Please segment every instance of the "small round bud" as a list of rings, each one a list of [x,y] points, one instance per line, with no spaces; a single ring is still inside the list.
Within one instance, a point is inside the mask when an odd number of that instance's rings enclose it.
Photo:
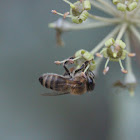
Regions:
[[[132,3],[128,5],[127,10],[130,11],[134,10],[137,6],[137,2],[132,2]]]
[[[80,49],[82,50],[78,50],[75,54],[75,57],[79,57],[83,55],[86,51],[84,49]]]
[[[117,9],[121,11],[126,11],[126,5],[121,3],[118,3],[117,5]]]
[[[123,49],[127,46],[126,45],[122,40],[117,40],[116,39],[115,44],[118,45]]]
[[[112,38],[108,39],[105,43],[105,46],[108,47],[114,44],[115,42],[116,41]]]
[[[80,20],[85,21],[88,17],[89,14],[85,9],[79,17],[79,19],[82,19]]]
[[[91,5],[89,0],[85,0],[83,3],[85,11],[86,10],[91,10]]]
[[[117,5],[120,1],[121,0],[113,0],[113,4]]]
[[[83,55],[84,59],[87,59],[85,60],[89,61],[93,59],[93,56],[90,52],[86,51],[85,52]]]
[[[78,1],[73,4],[75,7],[76,8],[71,8],[70,10],[70,14],[72,19],[72,23],[73,22],[77,24],[80,24],[81,23],[87,19],[89,14],[87,11],[88,10],[92,9],[91,8],[90,1],[89,0],[86,0],[82,1]]]
[[[79,17],[72,17],[72,22],[78,24],[82,23],[83,22],[81,18],[80,20]]]

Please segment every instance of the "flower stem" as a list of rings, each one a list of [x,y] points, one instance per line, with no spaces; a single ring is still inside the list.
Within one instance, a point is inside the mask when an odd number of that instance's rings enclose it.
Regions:
[[[90,0],[92,1],[89,2],[95,7],[109,14],[114,16],[115,14],[111,12],[109,8],[105,8],[101,5],[99,4],[95,1]]]
[[[71,30],[81,30],[93,28],[105,27],[106,26],[113,25],[113,23],[109,23],[99,22],[94,22],[85,24],[84,23],[79,25],[71,24],[72,25],[68,28]]]
[[[74,4],[73,4],[67,0],[62,0],[71,6],[73,8],[75,8]]]
[[[135,10],[132,14],[133,17],[137,17],[139,15],[140,9],[140,2],[139,4]]]
[[[134,23],[140,24],[140,20],[137,18],[133,18],[129,20]]]
[[[116,39],[120,40],[125,32],[127,27],[127,24],[125,22],[120,29],[120,31]]]
[[[97,16],[90,14],[89,13],[89,17],[93,19],[106,22],[113,23],[117,23],[121,22],[121,19],[119,18],[108,18]]]
[[[107,68],[108,62],[109,64],[110,59],[108,58],[106,62],[104,67]]]
[[[120,26],[118,26],[111,32],[99,43],[91,52],[93,55],[101,49],[104,45],[104,43],[107,42],[105,41],[111,37],[113,37],[116,33],[117,35],[118,30],[119,32]]]
[[[96,0],[99,2],[103,5],[103,7],[108,9],[114,14],[118,16],[118,11],[114,8],[115,7],[104,0]]]
[[[139,41],[140,43],[140,34],[136,28],[132,25],[131,24],[130,29]]]
[[[64,17],[64,14],[57,12],[56,14],[61,16]],[[68,15],[66,16],[70,18],[71,16],[72,15]]]
[[[119,63],[122,70],[124,70],[124,68],[122,64],[121,59],[119,59]]]
[[[127,56],[126,59],[126,67],[129,73],[132,72],[132,65],[130,57]],[[125,34],[125,41],[127,48],[126,48],[128,52],[131,52],[130,43],[128,33],[127,31]]]

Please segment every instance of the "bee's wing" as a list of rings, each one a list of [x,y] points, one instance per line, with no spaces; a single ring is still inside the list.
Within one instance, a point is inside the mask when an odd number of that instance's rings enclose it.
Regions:
[[[43,96],[57,96],[66,94],[70,94],[67,92],[49,92],[51,93],[46,93],[40,94]]]

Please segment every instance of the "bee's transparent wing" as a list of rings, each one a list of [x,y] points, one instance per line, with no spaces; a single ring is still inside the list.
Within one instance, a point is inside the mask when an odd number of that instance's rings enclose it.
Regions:
[[[67,92],[49,92],[51,93],[46,93],[40,94],[43,96],[57,96],[61,95],[70,94]]]

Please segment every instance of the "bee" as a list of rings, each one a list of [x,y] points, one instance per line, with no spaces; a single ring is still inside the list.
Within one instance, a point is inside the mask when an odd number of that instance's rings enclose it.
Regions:
[[[65,65],[67,63],[63,63],[65,64],[63,65],[65,70],[66,71],[64,75],[60,75],[52,73],[47,73],[42,75],[39,79],[40,83],[45,87],[54,91],[56,92],[51,93],[46,93],[41,95],[46,96],[54,96],[67,94],[80,95],[81,95],[87,92],[94,90],[95,85],[95,81],[94,79],[95,77],[92,71],[88,71],[85,73],[80,71],[86,66],[86,63],[82,65],[82,67],[74,72],[72,75],[70,71],[69,71]]]

